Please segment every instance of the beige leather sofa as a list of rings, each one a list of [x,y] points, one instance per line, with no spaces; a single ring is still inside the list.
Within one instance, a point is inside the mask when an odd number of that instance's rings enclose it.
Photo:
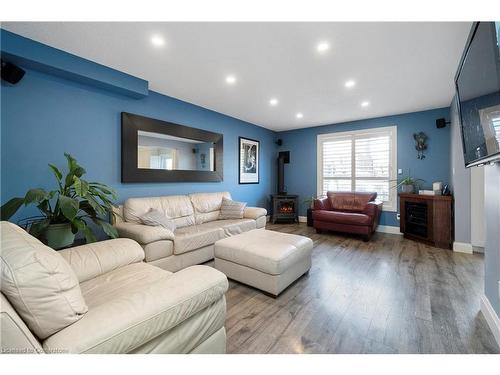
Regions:
[[[215,193],[201,193],[185,195],[137,198],[128,198],[123,205],[118,207],[116,220],[114,224],[120,237],[130,238],[138,242],[145,251],[145,261],[171,272],[175,272],[189,266],[206,262],[214,258],[214,243],[218,240],[254,229],[265,228],[267,211],[263,208],[249,207],[245,209],[243,218],[234,220],[218,220],[223,197],[231,199],[230,192],[217,192]],[[146,226],[141,223],[140,217],[153,208],[162,211],[167,216],[173,219],[177,228],[174,233],[161,227]]]
[[[213,268],[205,266],[195,266],[185,269],[174,274],[143,262],[144,250],[135,242],[128,239],[114,239],[55,252],[11,222],[1,222],[1,246],[0,251],[1,273],[0,320],[1,353],[225,353],[225,330],[224,325],[226,308],[224,294],[228,287],[226,276]]]

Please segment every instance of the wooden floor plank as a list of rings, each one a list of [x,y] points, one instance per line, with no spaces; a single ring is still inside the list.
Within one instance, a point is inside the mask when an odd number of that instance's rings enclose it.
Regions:
[[[355,237],[331,233],[319,234],[304,224],[269,224],[266,229],[308,236],[314,243],[312,268],[309,273],[290,286],[277,298],[272,298],[255,289],[231,280],[227,297],[227,347],[229,353],[500,353],[499,349],[487,324],[479,309],[484,277],[484,258],[482,254],[460,254],[411,241],[397,235],[376,233],[370,242],[364,242]]]

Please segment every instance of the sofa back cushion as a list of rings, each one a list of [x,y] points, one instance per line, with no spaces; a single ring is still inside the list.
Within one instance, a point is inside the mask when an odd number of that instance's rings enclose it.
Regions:
[[[88,309],[81,292],[77,277],[68,263],[54,250],[46,246],[19,227],[11,223],[1,221],[1,236],[0,259],[1,272],[0,289],[33,333],[40,339],[44,339],[77,321],[86,313]]]
[[[377,196],[377,192],[328,192],[327,196],[330,202],[331,208],[336,211],[359,212],[364,210],[368,202],[375,200]]]
[[[190,194],[189,197],[193,205],[196,222],[196,224],[201,224],[219,219],[220,211],[222,203],[222,198],[231,199],[231,196],[229,192],[215,192],[213,193],[200,193]]]
[[[124,217],[127,222],[131,222],[141,224],[141,217],[152,209],[158,210],[164,213],[169,218],[173,220],[177,228],[181,228],[186,226],[195,225],[195,220],[193,206],[189,197],[185,195],[179,195],[175,196],[148,197],[134,198],[130,198],[125,201],[123,211]]]

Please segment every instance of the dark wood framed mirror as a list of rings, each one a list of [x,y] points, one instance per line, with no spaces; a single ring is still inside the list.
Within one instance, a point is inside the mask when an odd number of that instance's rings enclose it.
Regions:
[[[122,166],[121,175],[122,182],[218,182],[223,181],[223,135],[221,134],[133,114],[121,112],[122,147],[121,152]]]

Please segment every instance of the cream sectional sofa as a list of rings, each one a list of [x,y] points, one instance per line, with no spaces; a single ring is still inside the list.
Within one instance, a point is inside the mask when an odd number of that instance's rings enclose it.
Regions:
[[[214,258],[214,245],[217,240],[251,230],[265,227],[267,211],[263,208],[249,207],[245,208],[243,219],[227,220],[219,220],[220,209],[223,197],[231,199],[230,192],[218,192],[214,193],[200,193],[185,195],[132,198],[127,199],[124,204],[116,209],[117,217],[114,223],[120,237],[130,238],[138,242],[145,251],[145,261],[171,272],[175,272],[189,266],[206,262]],[[177,228],[174,233],[161,227],[146,226],[141,223],[140,217],[153,208],[159,210],[174,220]]]
[[[224,295],[228,287],[227,276],[211,267],[201,265],[190,267],[174,274],[143,262],[145,252],[136,242],[128,239],[114,239],[57,251],[51,249],[16,225],[2,221],[0,225],[1,236],[0,253],[1,277],[0,290],[0,348],[2,353],[220,353],[226,352],[225,318],[226,308]]]

